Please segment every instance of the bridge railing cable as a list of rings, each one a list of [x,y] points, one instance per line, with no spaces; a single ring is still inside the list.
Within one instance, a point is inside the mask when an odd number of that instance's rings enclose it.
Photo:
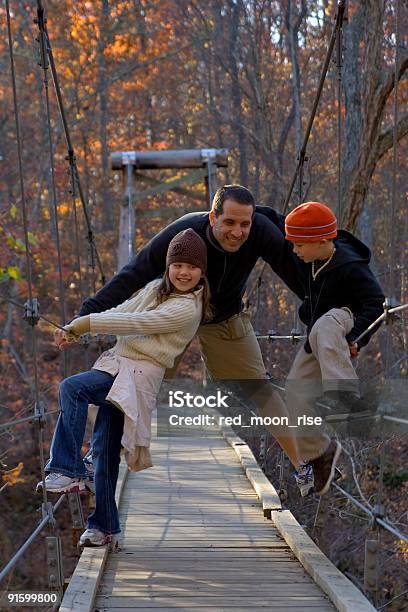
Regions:
[[[41,507],[42,519],[9,561],[0,572],[0,582],[9,574],[46,526],[51,534],[47,539],[48,548],[61,549],[60,538],[54,534],[56,525],[54,515],[65,499],[70,496],[70,508],[72,513],[76,513],[71,497],[79,494],[62,494],[54,505],[48,499],[45,483],[45,468],[43,434],[45,418],[60,411],[58,409],[45,412],[39,389],[36,326],[41,319],[56,328],[63,330],[63,326],[40,314],[38,302],[33,296],[33,280],[25,189],[21,138],[13,46],[12,26],[9,1],[6,0],[6,11],[8,40],[16,133],[19,181],[21,196],[21,211],[23,223],[27,281],[29,298],[23,305],[8,297],[0,299],[24,310],[24,318],[31,328],[31,337],[34,381],[33,388],[34,397],[33,414],[4,423],[0,424],[1,435],[11,433],[11,429],[18,425],[32,422],[37,423],[39,453],[43,499]],[[62,99],[48,35],[42,2],[37,1],[37,18],[40,34],[41,65],[44,71],[44,75],[47,127],[52,184],[52,199],[54,215],[54,233],[58,255],[59,282],[62,324],[65,324],[65,299],[62,274],[62,262],[58,223],[58,212],[54,171],[54,161],[47,73],[49,58],[69,149],[69,157],[71,172],[71,186],[73,198],[75,198],[75,186],[78,186],[88,228],[88,240],[92,249],[92,259],[95,253],[99,264],[100,260],[94,242],[93,234],[82,190],[62,103]],[[62,592],[63,586],[63,572],[57,559],[58,568],[52,566],[53,561],[48,558],[49,580],[50,587]],[[77,521],[77,527],[83,527],[82,512],[78,512],[82,520]],[[104,284],[103,270],[100,264],[101,277]],[[74,210],[77,231],[76,211]],[[24,412],[27,408],[18,411]],[[10,485],[7,481],[5,487]]]
[[[41,24],[42,32],[46,42],[47,48],[47,55],[52,75],[59,110],[61,118],[68,151],[68,160],[70,167],[72,186],[77,188],[87,227],[87,239],[89,244],[90,254],[91,266],[95,271],[95,258],[98,266],[101,278],[101,284],[105,285],[105,277],[101,259],[97,247],[87,203],[83,189],[77,165],[75,153],[66,115],[64,104],[57,71],[53,54],[52,47],[48,32],[46,19],[43,17]],[[44,8],[41,0],[37,0],[38,14],[44,16]],[[95,284],[95,279],[93,279],[94,288],[94,292],[96,291]],[[73,193],[75,196],[75,188]]]
[[[0,574],[0,580],[9,572],[21,556],[36,538],[45,526],[49,527],[51,533],[55,535],[55,522],[53,516],[53,505],[48,501],[45,483],[45,466],[43,440],[44,408],[39,396],[38,365],[36,334],[35,326],[38,321],[36,314],[38,310],[38,303],[33,297],[33,279],[28,227],[27,206],[24,179],[22,151],[22,145],[15,71],[12,28],[9,0],[6,0],[6,13],[8,41],[15,122],[17,148],[19,181],[21,196],[21,211],[23,223],[25,256],[29,299],[25,317],[31,328],[31,340],[33,359],[34,387],[35,393],[34,415],[38,426],[38,442],[43,495],[42,509],[43,519],[28,539],[12,559]],[[56,588],[62,590],[62,583],[55,583]]]
[[[46,526],[52,521],[54,521],[54,515],[66,497],[66,494],[62,494],[53,507],[50,503],[50,506],[40,522],[30,535],[26,539],[22,545],[0,572],[0,584],[5,579],[18,562],[24,555],[28,549],[34,542]]]

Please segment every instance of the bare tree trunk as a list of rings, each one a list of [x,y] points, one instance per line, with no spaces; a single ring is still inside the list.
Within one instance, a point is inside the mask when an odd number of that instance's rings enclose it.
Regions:
[[[299,14],[296,10],[293,0],[288,0],[286,15],[286,25],[288,33],[287,39],[292,68],[291,72],[292,76],[293,107],[295,134],[295,142],[296,152],[299,153],[302,145],[302,125],[301,102],[301,93],[300,74],[298,56],[298,35],[300,26],[307,12],[306,6],[303,0]],[[303,200],[303,172],[300,176],[301,185],[299,185],[298,193],[299,201]]]
[[[109,0],[103,0],[102,7],[102,12],[99,23],[100,37],[98,43],[98,85],[100,109],[99,133],[101,142],[102,174],[101,180],[102,202],[104,214],[102,225],[103,228],[111,228],[113,223],[113,216],[112,201],[109,186],[109,177],[110,176],[108,138],[107,132],[108,120],[108,105],[106,81],[106,61],[104,53],[109,39],[110,17],[110,13]]]
[[[267,173],[262,191],[267,193],[267,203],[273,206],[284,197],[283,190],[283,184],[279,171],[275,131],[271,117],[271,110],[265,91],[265,71],[263,64],[270,49],[264,49],[263,44],[266,35],[265,30],[266,25],[264,20],[259,19],[257,11],[259,7],[255,1],[250,4],[241,1],[241,9],[245,17],[245,27],[248,44],[248,49],[243,53],[242,63],[245,67],[245,74],[250,90],[246,93],[250,99],[252,109],[253,125],[252,132],[247,125],[247,130],[250,134],[254,151],[253,157],[255,166],[254,186],[256,198],[260,198],[262,174],[261,170],[262,166],[267,169]],[[266,31],[270,32],[271,27],[270,22]]]
[[[244,124],[244,119],[242,109],[242,104],[241,91],[237,58],[239,38],[240,7],[238,3],[231,6],[231,11],[229,35],[229,60],[231,80],[231,99],[233,114],[233,122],[236,126],[236,130],[238,138],[239,160],[239,172],[241,185],[248,185],[247,145]]]
[[[394,87],[394,74],[392,69],[386,69],[384,65],[383,48],[384,0],[368,0],[363,3],[358,3],[358,7],[352,19],[344,28],[345,53],[344,58],[344,74],[343,78],[346,109],[346,142],[343,160],[343,173],[341,189],[342,200],[346,206],[344,216],[344,226],[351,230],[355,229],[358,218],[363,208],[370,181],[378,161],[392,145],[390,130],[381,131],[386,103]],[[406,115],[401,118],[398,129],[399,139],[408,132],[408,119]],[[399,68],[399,79],[408,67],[408,58],[404,57]]]
[[[288,32],[288,38],[287,36],[290,57],[292,66],[292,80],[293,98],[295,133],[295,137],[296,151],[300,151],[302,140],[301,96],[300,75],[298,57],[298,33],[301,22],[303,18],[303,12],[297,15],[293,4],[293,0],[288,0],[286,16],[286,24]]]

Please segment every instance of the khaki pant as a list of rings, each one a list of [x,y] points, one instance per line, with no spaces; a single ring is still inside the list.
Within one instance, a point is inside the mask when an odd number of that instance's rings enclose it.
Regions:
[[[345,336],[350,332],[354,324],[354,320],[352,314],[348,308],[336,308],[329,311],[315,322],[309,336],[309,341],[312,351],[309,355],[302,346],[299,350],[287,378],[286,389],[287,407],[292,420],[296,419],[299,415],[316,416],[315,407],[316,400],[324,391],[343,390],[358,393],[359,389],[358,377],[351,360],[349,347]],[[306,428],[300,428],[297,438],[298,454],[300,460],[308,460],[316,458],[328,447],[329,437],[315,428],[309,428],[306,435]]]
[[[239,381],[242,392],[246,399],[254,402],[261,417],[270,416],[288,417],[285,404],[267,379],[266,371],[260,348],[251,323],[249,314],[242,312],[223,322],[199,326],[198,333],[202,354],[208,372],[214,381]],[[282,428],[268,428],[273,433],[293,464],[297,466],[296,441],[286,427],[283,435],[276,436],[277,430],[282,432]],[[165,373],[165,379],[170,379],[174,377],[178,365],[182,359],[184,352],[176,361],[174,367]]]

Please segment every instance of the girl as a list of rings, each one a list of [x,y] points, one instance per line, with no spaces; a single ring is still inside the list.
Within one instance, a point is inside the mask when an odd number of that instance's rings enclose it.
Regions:
[[[121,445],[125,448],[125,455],[129,468],[136,471],[152,465],[148,449],[150,437],[150,418],[166,368],[172,367],[175,359],[192,340],[201,322],[211,319],[209,286],[206,277],[207,255],[205,242],[191,229],[186,229],[175,236],[168,246],[164,278],[150,282],[132,298],[112,309],[78,318],[64,328],[67,341],[75,341],[84,333],[114,334],[118,336],[116,345],[101,355],[91,370],[65,379],[60,386],[60,413],[53,439],[45,484],[48,492],[70,492],[84,489],[87,472],[81,454],[89,403],[99,406],[93,434],[92,453],[95,470],[95,486],[96,504],[94,512],[88,518],[88,527],[80,539],[80,544],[86,546],[102,546],[112,541],[112,535],[120,532],[115,492],[119,469]]]

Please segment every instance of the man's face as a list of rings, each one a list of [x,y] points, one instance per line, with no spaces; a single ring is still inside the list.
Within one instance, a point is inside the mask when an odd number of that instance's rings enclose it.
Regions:
[[[223,209],[220,215],[216,218],[214,211],[210,211],[209,218],[210,223],[214,236],[223,249],[230,252],[236,252],[247,239],[249,234],[252,223],[253,209],[252,205],[240,204],[231,199],[226,199],[223,204]]]

